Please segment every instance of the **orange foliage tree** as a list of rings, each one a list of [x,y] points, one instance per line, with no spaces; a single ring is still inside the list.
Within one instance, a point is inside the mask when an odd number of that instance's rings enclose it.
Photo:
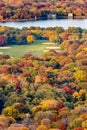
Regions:
[[[32,35],[28,35],[30,36],[27,36],[27,41],[28,43],[32,43],[35,39],[36,38]]]

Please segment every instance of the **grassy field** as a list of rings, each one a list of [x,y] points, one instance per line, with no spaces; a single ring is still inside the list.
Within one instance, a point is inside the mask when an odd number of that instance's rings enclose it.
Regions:
[[[46,44],[42,44],[44,43],[48,43],[50,41],[42,40],[37,40],[35,41],[34,42],[34,43],[26,45],[13,45],[9,46],[12,48],[4,49],[0,49],[0,52],[4,54],[8,54],[12,57],[20,57],[28,53],[30,53],[34,55],[39,56],[43,54],[45,50],[46,52],[47,49],[46,48],[51,46],[51,47],[56,45],[51,44],[53,45]]]

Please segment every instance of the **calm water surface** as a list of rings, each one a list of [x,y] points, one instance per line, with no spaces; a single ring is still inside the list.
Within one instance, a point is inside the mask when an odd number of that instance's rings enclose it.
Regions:
[[[24,27],[29,27],[33,26],[38,27],[36,26],[43,27],[52,27],[61,26],[65,29],[66,29],[71,26],[84,28],[87,29],[87,19],[79,19],[81,20],[75,19],[62,19],[58,20],[59,19],[55,20],[45,20],[35,21],[21,22],[12,22],[0,23],[0,25],[5,26],[11,27],[20,28],[20,29]]]

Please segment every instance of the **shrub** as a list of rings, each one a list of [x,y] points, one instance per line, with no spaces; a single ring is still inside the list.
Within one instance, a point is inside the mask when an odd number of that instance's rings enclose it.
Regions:
[[[35,130],[48,130],[48,129],[45,125],[42,125],[38,126],[39,127]]]

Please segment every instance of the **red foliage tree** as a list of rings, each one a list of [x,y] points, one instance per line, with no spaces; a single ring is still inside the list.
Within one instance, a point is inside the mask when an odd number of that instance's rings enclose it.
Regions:
[[[62,130],[66,130],[66,126],[62,123],[59,123],[61,124],[58,124],[57,128]]]
[[[62,39],[64,40],[62,41],[68,40],[68,39],[71,34],[65,34]]]
[[[0,46],[4,46],[7,42],[7,40],[6,36],[2,36],[1,34],[0,39]]]
[[[26,66],[32,67],[34,65],[30,62],[20,62],[19,65],[19,67],[23,67]]]
[[[8,65],[4,65],[3,67],[2,65],[1,72],[2,73],[8,73],[9,71],[9,66]]]
[[[66,93],[71,93],[71,89],[67,86],[64,86],[63,89],[64,89]]]
[[[13,77],[11,78],[14,83],[15,83],[15,87],[16,91],[19,91],[21,89],[20,84],[20,82],[17,78]]]
[[[68,111],[68,108],[66,107],[64,107],[58,110],[59,113],[63,111]]]

